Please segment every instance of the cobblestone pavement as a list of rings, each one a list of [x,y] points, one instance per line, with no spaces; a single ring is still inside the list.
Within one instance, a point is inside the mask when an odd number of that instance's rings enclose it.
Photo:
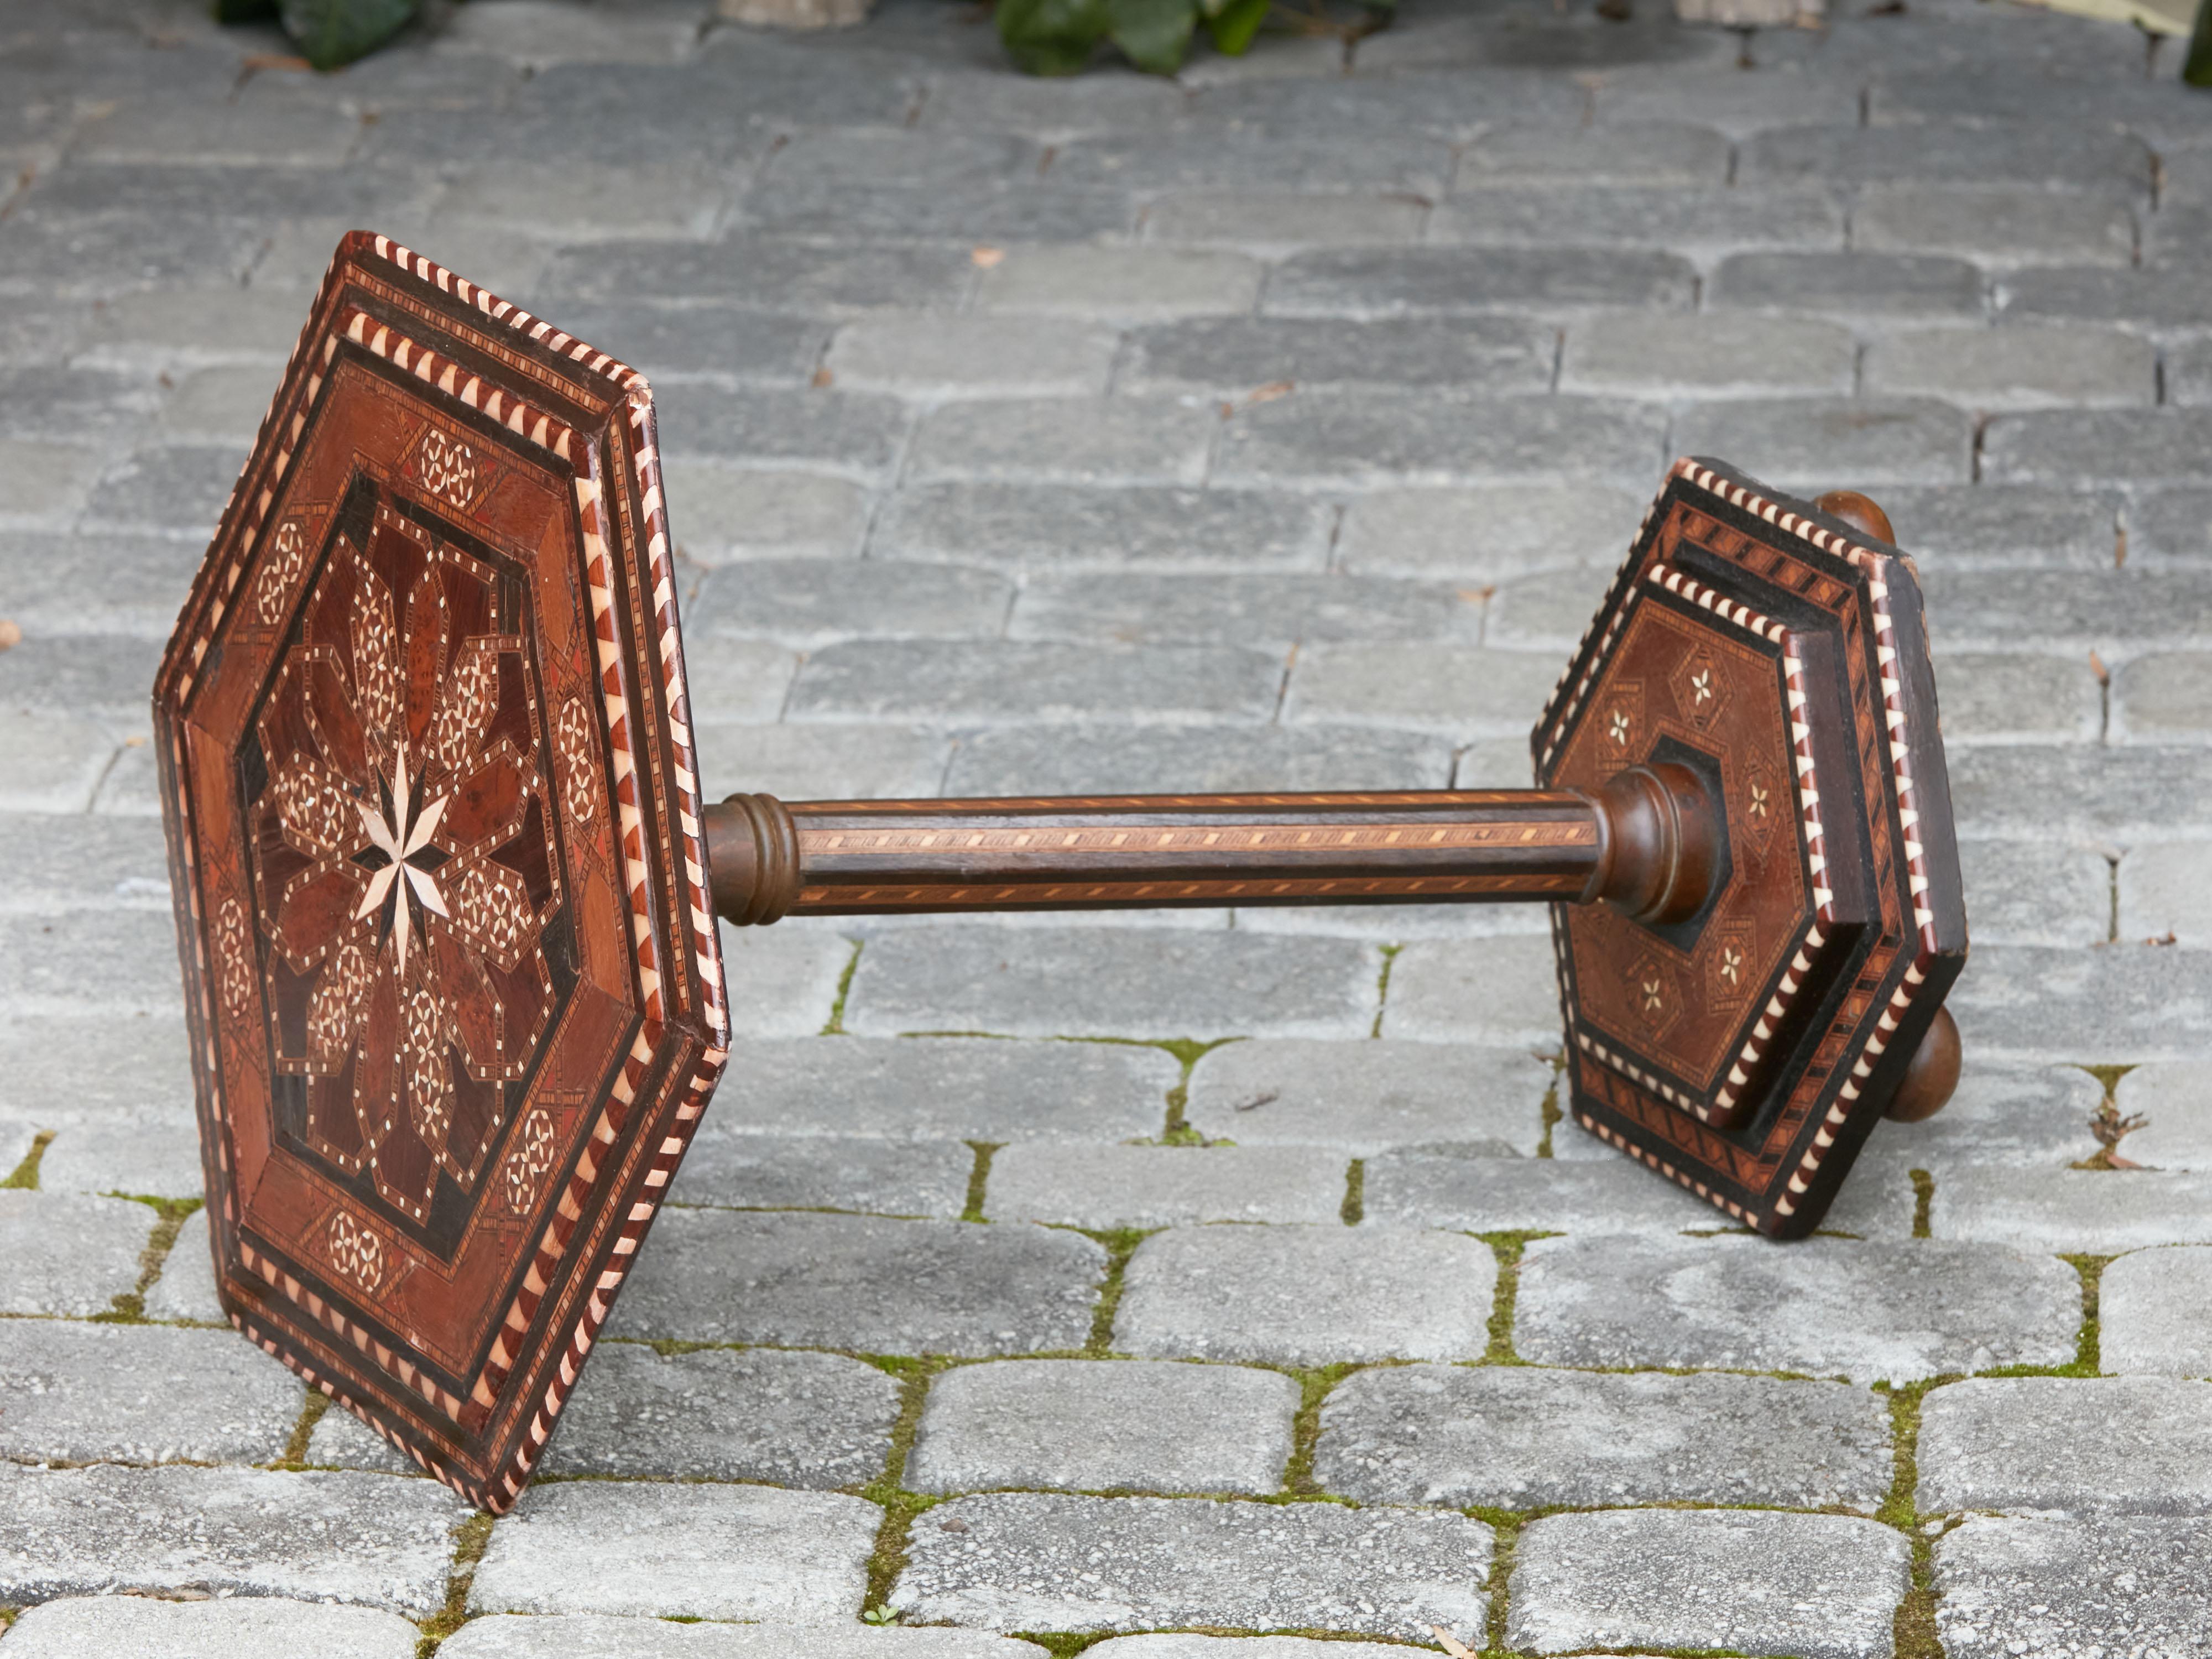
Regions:
[[[1008,74],[977,8],[897,0],[858,32],[789,39],[713,24],[707,4],[472,0],[447,32],[315,81],[180,0],[0,4],[0,611],[24,635],[0,657],[0,1593],[5,1659],[49,1654],[644,1655],[1035,1659],[1107,1632],[1110,1659],[1358,1659],[1314,1634],[1539,1653],[1701,1650],[1842,1658],[2212,1653],[2212,104],[2133,31],[1966,0],[1848,1],[1825,34],[1599,22],[1582,0],[1407,1],[1400,26],[1357,47],[1280,36],[1168,82],[1107,71],[1053,84]],[[1411,910],[784,926],[728,942],[744,1031],[727,1082],[535,1487],[490,1526],[215,1323],[144,707],[159,647],[331,246],[353,224],[388,230],[643,368],[657,382],[708,783],[808,795],[1526,783],[1525,732],[1669,457],[1717,453],[1788,488],[1866,487],[1924,561],[1974,927],[1961,1098],[1930,1126],[1881,1128],[1820,1238],[1784,1248],[1749,1238],[1559,1121],[1551,1093],[1557,1017],[1535,913]],[[2109,1089],[2143,1171],[2083,1170]]]

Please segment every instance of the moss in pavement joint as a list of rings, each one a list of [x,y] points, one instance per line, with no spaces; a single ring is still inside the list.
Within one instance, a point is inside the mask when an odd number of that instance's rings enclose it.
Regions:
[[[2101,1372],[2100,1294],[2102,1273],[2116,1256],[2073,1254],[2061,1256],[2076,1269],[2081,1281],[2082,1321],[2078,1334],[2076,1358],[2072,1366],[2064,1368],[2057,1374],[2096,1376]]]
[[[2107,1100],[2115,1097],[2119,1080],[2137,1066],[2134,1063],[2125,1064],[2081,1064],[2075,1067],[2094,1077],[2103,1088]]]
[[[1326,1496],[1313,1478],[1312,1468],[1318,1441],[1321,1407],[1328,1395],[1341,1379],[1367,1367],[1357,1363],[1341,1363],[1310,1369],[1286,1369],[1285,1373],[1300,1384],[1301,1401],[1294,1418],[1292,1449],[1285,1468],[1283,1492],[1289,1498]]]
[[[1403,948],[1402,945],[1393,944],[1381,946],[1382,965],[1378,975],[1376,1010],[1370,1033],[1371,1038],[1381,1038],[1389,983],[1395,958]]]
[[[1932,1237],[1930,1224],[1932,1200],[1935,1191],[1935,1182],[1931,1171],[1914,1168],[1909,1173],[1916,1195],[1916,1200],[1911,1237],[1917,1238],[1929,1238]]]
[[[295,1469],[305,1467],[307,1449],[315,1426],[331,1406],[332,1399],[318,1389],[310,1387],[306,1389],[301,1410],[278,1462],[280,1467]]]
[[[1109,1353],[1112,1329],[1123,1289],[1127,1264],[1139,1245],[1156,1230],[1126,1229],[1103,1231],[1085,1231],[1085,1236],[1103,1245],[1109,1253],[1107,1272],[1095,1310],[1092,1328],[1083,1352],[1090,1357],[1101,1358]]]
[[[1875,1518],[1900,1531],[1907,1538],[1911,1552],[1909,1588],[1893,1620],[1894,1659],[1945,1659],[1937,1633],[1930,1538],[1922,1531],[1922,1519],[1917,1509],[1917,1445],[1923,1401],[1930,1390],[1958,1378],[1948,1375],[1895,1388],[1878,1383],[1876,1391],[1887,1393],[1892,1421],[1894,1462],[1892,1488]]]
[[[966,1142],[975,1154],[963,1209],[960,1219],[980,1224],[985,1220],[984,1206],[988,1176],[993,1158],[1004,1143],[992,1143],[979,1140]]]
[[[1340,1210],[1340,1218],[1346,1226],[1358,1225],[1364,1218],[1364,1188],[1365,1159],[1354,1158],[1350,1163],[1347,1172],[1346,1194]]]
[[[1486,1653],[1507,1653],[1508,1586],[1520,1534],[1526,1517],[1510,1512],[1484,1516],[1494,1532],[1493,1556],[1487,1586],[1489,1595],[1488,1626],[1483,1647]]]
[[[455,1547],[444,1606],[438,1613],[422,1623],[423,1635],[417,1645],[416,1659],[429,1659],[444,1639],[458,1630],[467,1618],[467,1599],[476,1570],[489,1544],[494,1520],[489,1512],[479,1510],[465,1520],[456,1530]]]
[[[160,1276],[168,1254],[185,1219],[204,1206],[200,1199],[179,1200],[112,1192],[104,1196],[140,1203],[155,1211],[157,1218],[139,1259],[139,1273],[133,1290],[113,1296],[109,1310],[90,1316],[90,1323],[144,1323],[144,1295]]]
[[[837,982],[832,1009],[819,1035],[825,1036],[844,1035],[843,1018],[850,987],[866,941],[855,939],[852,943],[852,950]]]
[[[1489,1341],[1482,1363],[1491,1364],[1526,1364],[1515,1352],[1513,1340],[1519,1268],[1528,1242],[1558,1235],[1547,1231],[1510,1231],[1474,1235],[1492,1248],[1498,1267],[1493,1308],[1489,1322]]]
[[[900,1361],[896,1369],[887,1358],[878,1362],[899,1380],[901,1387],[899,1407],[884,1469],[877,1480],[861,1490],[860,1496],[882,1506],[883,1518],[868,1564],[868,1582],[862,1606],[870,1609],[885,1605],[896,1578],[907,1562],[907,1535],[915,1519],[942,1500],[937,1497],[905,1491],[902,1484],[932,1380],[958,1362],[939,1355]]]
[[[1543,1097],[1540,1107],[1541,1121],[1541,1132],[1536,1156],[1540,1158],[1554,1158],[1554,1128],[1563,1120],[1565,1115],[1559,1104],[1559,1085],[1556,1070],[1554,1081]]]
[[[203,1199],[175,1200],[116,1194],[117,1197],[129,1197],[155,1210],[158,1218],[140,1259],[141,1273],[135,1290],[142,1298],[160,1277],[170,1252],[185,1221],[204,1206]]]
[[[3,1179],[0,1179],[0,1189],[36,1190],[39,1185],[39,1170],[45,1151],[55,1137],[54,1132],[44,1131],[37,1134],[29,1151],[18,1165]]]
[[[1044,1648],[1057,1659],[1073,1659],[1091,1647],[1121,1632],[1108,1631],[1088,1632],[1058,1632],[1053,1633],[1023,1632],[1014,1633],[1017,1639],[1030,1642]]]

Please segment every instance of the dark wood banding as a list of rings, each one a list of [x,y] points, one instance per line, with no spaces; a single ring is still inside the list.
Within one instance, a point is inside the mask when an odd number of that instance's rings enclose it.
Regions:
[[[1634,915],[1677,921],[1703,902],[1721,830],[1696,775],[1681,767],[1629,768],[1603,789],[1098,797],[782,803],[768,795],[738,794],[706,811],[705,827],[717,913],[736,923],[763,923],[787,915],[1306,904],[1611,900]]]

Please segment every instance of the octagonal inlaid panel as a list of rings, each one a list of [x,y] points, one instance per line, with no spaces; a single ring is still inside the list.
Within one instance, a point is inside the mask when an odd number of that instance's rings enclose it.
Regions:
[[[1695,768],[1721,805],[1726,830],[1715,890],[1701,914],[1672,927],[1646,927],[1604,905],[1553,905],[1553,933],[1567,1030],[1573,1114],[1580,1123],[1751,1225],[1781,1237],[1814,1228],[1965,961],[1966,934],[1942,745],[1916,577],[1909,559],[1834,519],[1705,460],[1678,461],[1533,738],[1539,782],[1595,789],[1626,766],[1670,760]]]
[[[342,244],[169,647],[155,690],[155,714],[219,1282],[233,1322],[448,1483],[496,1511],[520,1492],[719,1074],[727,1039],[720,965],[708,896],[649,390],[635,373],[388,240],[356,233]]]

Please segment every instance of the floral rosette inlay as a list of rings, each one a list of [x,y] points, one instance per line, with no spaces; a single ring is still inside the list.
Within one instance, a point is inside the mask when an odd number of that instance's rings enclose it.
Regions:
[[[441,1170],[472,1194],[504,1121],[507,1084],[524,1074],[553,1011],[554,989],[539,936],[558,898],[529,663],[512,625],[502,625],[497,573],[383,509],[362,551],[343,539],[278,672],[258,726],[267,780],[250,810],[278,1071],[307,1079],[306,1139],[344,1173],[369,1170],[380,1194],[417,1219],[427,1217]]]

